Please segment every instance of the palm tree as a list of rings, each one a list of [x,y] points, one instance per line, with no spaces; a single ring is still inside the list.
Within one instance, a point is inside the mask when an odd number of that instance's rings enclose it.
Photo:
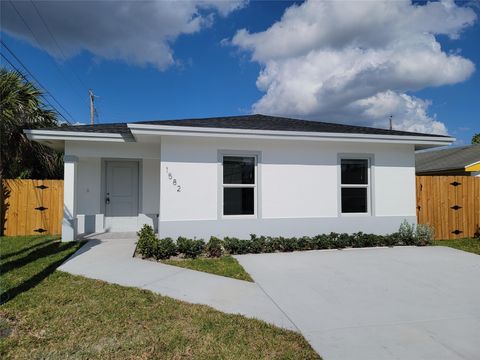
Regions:
[[[7,178],[35,178],[39,179],[63,177],[63,166],[61,154],[40,144],[30,141],[23,132],[24,129],[31,129],[55,127],[59,126],[57,119],[57,113],[47,108],[42,100],[42,92],[33,84],[27,81],[21,73],[0,68],[0,149],[1,153],[0,162],[0,177]]]
[[[47,108],[42,100],[42,92],[33,84],[28,81],[21,73],[0,68],[0,236],[3,235],[4,226],[5,204],[4,198],[8,195],[2,181],[3,178],[35,178],[39,179],[63,177],[63,159],[61,154],[40,144],[31,142],[22,131],[26,129],[54,127],[58,126],[57,113]]]

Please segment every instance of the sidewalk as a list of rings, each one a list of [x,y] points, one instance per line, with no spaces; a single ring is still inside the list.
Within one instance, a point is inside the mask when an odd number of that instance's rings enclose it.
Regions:
[[[298,330],[284,314],[260,288],[257,284],[177,267],[132,257],[135,247],[136,240],[132,237],[126,238],[120,235],[115,240],[110,233],[107,240],[103,235],[91,239],[69,259],[59,267],[59,270],[125,286],[130,286],[150,290],[158,294],[193,303],[208,305],[216,309],[227,313],[238,314],[268,322],[280,327],[292,330]]]

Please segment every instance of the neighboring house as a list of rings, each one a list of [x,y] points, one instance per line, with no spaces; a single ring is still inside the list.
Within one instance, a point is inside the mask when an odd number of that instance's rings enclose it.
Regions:
[[[445,148],[439,149],[419,151],[415,154],[416,160],[416,175],[453,175],[476,176],[480,176],[480,144],[476,144],[472,145]]]
[[[169,236],[208,237],[212,235],[246,238],[252,233],[261,235],[298,236],[332,232],[358,232],[386,233],[396,231],[402,221],[416,222],[415,178],[415,150],[448,145],[454,141],[452,137],[300,120],[259,115],[75,126],[52,129],[25,130],[29,138],[65,152],[63,240],[72,240],[79,235],[97,232],[117,232],[136,231],[144,224],[153,225],[161,237]]]

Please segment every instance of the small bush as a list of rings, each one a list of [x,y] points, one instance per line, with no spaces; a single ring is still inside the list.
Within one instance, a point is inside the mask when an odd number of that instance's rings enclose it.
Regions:
[[[297,250],[312,250],[311,243],[311,238],[307,236],[302,236],[304,237],[298,238],[297,243]]]
[[[400,242],[400,237],[398,232],[394,232],[396,233],[389,234],[384,236],[383,239],[383,244],[384,246],[388,246],[390,247],[398,245],[402,245],[401,240]]]
[[[337,234],[333,233],[330,235],[334,234],[333,239],[334,239],[333,242],[334,248],[341,249],[345,248],[350,246],[350,242],[351,243],[349,234],[345,233]]]
[[[384,241],[384,237],[380,235],[370,234],[366,234],[362,232],[360,232],[352,234],[352,242],[351,246],[356,247],[366,247],[383,246]]]
[[[177,238],[177,246],[178,252],[182,254],[187,258],[195,258],[202,254],[205,247],[205,244],[203,240],[190,239],[182,237]]]
[[[237,238],[229,237],[225,237],[224,240],[224,246],[226,251],[230,254],[245,254],[249,253],[250,249],[250,241],[248,240],[241,240]]]
[[[222,256],[224,251],[223,246],[223,241],[220,239],[216,237],[212,236],[207,244],[206,243],[205,250],[206,252],[209,257],[220,257]]]
[[[329,249],[331,246],[331,239],[329,235],[327,234],[322,234],[320,235],[316,235],[315,237],[311,238],[311,245],[312,249],[320,250],[321,249]]]
[[[280,251],[280,244],[277,239],[276,237],[266,237],[265,242],[265,252],[268,253],[272,253],[278,251]]]
[[[414,245],[415,243],[415,227],[413,224],[409,224],[407,220],[403,220],[401,224],[397,233],[398,239],[403,245]]]
[[[145,258],[149,258],[154,257],[157,245],[158,240],[155,235],[153,228],[150,226],[145,224],[137,234],[138,238],[137,247],[137,251]]]
[[[425,224],[418,224],[416,228],[415,237],[415,245],[420,246],[432,245],[434,237],[434,232],[433,230],[429,225]]]
[[[167,259],[173,256],[177,255],[177,247],[175,243],[171,238],[167,237],[162,239],[157,240],[157,245],[155,251],[154,257],[157,259]]]
[[[266,248],[266,239],[264,236],[258,237],[254,234],[249,235],[251,238],[249,242],[249,252],[252,253],[264,253]]]
[[[476,230],[474,234],[474,238],[480,239],[480,226],[477,226]]]

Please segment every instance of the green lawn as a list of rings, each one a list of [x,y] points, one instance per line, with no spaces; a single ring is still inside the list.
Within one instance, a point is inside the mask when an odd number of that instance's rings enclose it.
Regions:
[[[231,256],[223,256],[219,258],[207,258],[185,259],[173,259],[163,260],[162,262],[166,264],[187,268],[195,270],[242,280],[253,282],[251,277],[238,262],[236,259]]]
[[[434,241],[434,245],[441,246],[446,246],[480,255],[480,239],[476,238],[463,238],[465,239],[444,240],[440,240]]]
[[[189,304],[143,290],[115,285],[55,271],[56,267],[79,247],[79,243],[61,243],[52,238],[42,237],[18,237],[14,238],[0,238],[2,298],[3,303],[0,307],[0,358],[9,359],[152,359],[320,359],[302,336],[295,332],[283,330],[263,322],[246,318],[242,316],[225,314],[206,306]]]

